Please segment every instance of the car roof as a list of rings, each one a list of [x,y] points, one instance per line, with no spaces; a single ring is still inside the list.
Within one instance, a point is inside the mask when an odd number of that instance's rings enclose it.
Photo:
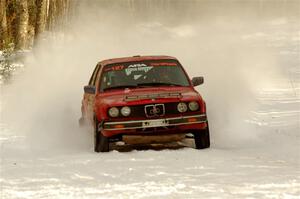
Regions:
[[[164,60],[168,59],[177,60],[175,57],[167,56],[161,56],[163,55],[155,56],[141,56],[137,55],[137,56],[128,57],[118,58],[109,59],[100,61],[99,63],[104,66],[110,64],[120,63],[129,62],[141,61],[148,60]]]

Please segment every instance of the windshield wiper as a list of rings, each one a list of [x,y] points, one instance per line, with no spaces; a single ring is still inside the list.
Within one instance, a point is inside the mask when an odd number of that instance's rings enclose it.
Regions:
[[[134,88],[143,87],[160,86],[181,86],[183,85],[172,83],[156,82],[149,82],[147,83],[143,83],[128,85],[124,85],[108,87],[103,89],[103,91],[104,91],[112,89],[117,89]]]
[[[115,86],[104,88],[103,91],[109,90],[112,89],[120,89],[131,88],[135,88],[138,86],[136,85],[132,84],[134,85],[125,85]]]
[[[181,86],[183,85],[172,83],[158,82],[150,82],[146,83],[140,83],[136,85],[140,87],[141,86]]]

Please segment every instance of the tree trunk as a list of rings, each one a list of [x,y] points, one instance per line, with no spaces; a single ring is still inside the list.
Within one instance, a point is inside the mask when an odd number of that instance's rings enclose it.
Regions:
[[[49,3],[49,10],[47,18],[47,29],[50,31],[52,31],[54,28],[56,21],[56,16],[55,18],[57,11],[56,4],[56,0],[51,0]]]
[[[16,0],[6,0],[6,11],[7,35],[7,43],[13,43],[14,45],[15,46],[17,38],[17,11]]]
[[[18,23],[17,34],[17,38],[16,45],[17,49],[23,50],[28,48],[28,27],[29,17],[28,8],[28,4],[27,0],[17,0],[18,10]]]
[[[6,0],[0,0],[0,22],[1,20],[0,29],[0,49],[3,49],[4,48],[5,42],[7,39],[7,27],[6,10]]]
[[[36,0],[37,12],[36,17],[35,34],[35,42],[38,41],[39,38],[41,34],[45,31],[46,25],[47,11],[47,7],[48,3],[47,0]]]

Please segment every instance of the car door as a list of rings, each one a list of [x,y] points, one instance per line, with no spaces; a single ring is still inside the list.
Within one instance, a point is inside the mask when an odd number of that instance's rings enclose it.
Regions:
[[[93,121],[94,112],[93,114],[94,105],[96,90],[96,78],[98,73],[99,73],[101,66],[100,64],[97,64],[89,81],[89,83],[88,85],[84,87],[84,92],[83,105],[83,109],[84,117],[88,120]]]

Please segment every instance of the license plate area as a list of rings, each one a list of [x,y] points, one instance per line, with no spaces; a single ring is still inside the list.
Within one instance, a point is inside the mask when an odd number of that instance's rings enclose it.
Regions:
[[[161,120],[152,120],[143,122],[143,128],[156,127],[161,127],[168,126],[168,124],[167,120],[163,119],[159,119]]]

